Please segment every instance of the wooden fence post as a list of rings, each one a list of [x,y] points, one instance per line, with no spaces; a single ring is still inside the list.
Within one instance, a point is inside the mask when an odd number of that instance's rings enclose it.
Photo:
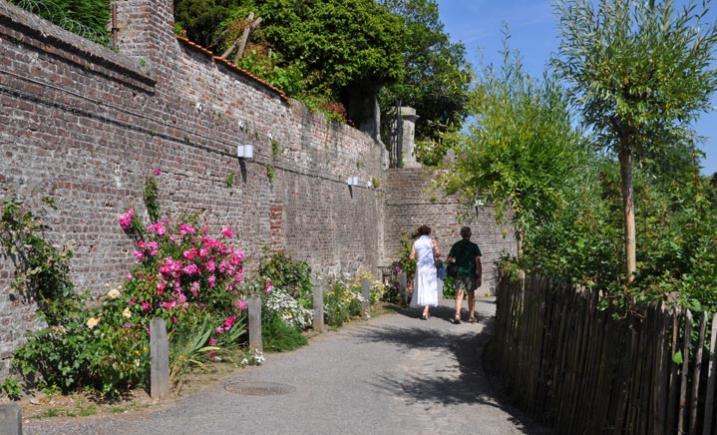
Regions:
[[[714,408],[714,397],[716,376],[715,371],[715,363],[717,359],[717,314],[716,312],[712,318],[710,341],[710,349],[708,371],[708,380],[706,392],[705,407],[703,430],[703,435],[711,435],[712,431],[712,423]]]
[[[151,365],[150,394],[152,399],[157,400],[163,400],[169,395],[169,346],[165,320],[158,318],[153,318],[150,323],[150,349]]]
[[[248,299],[248,318],[249,344],[250,350],[254,352],[263,352],[262,328],[261,313],[262,307],[261,298],[257,296],[253,296]]]
[[[323,286],[317,279],[317,281],[313,288],[313,330],[320,333],[325,331],[324,316]]]

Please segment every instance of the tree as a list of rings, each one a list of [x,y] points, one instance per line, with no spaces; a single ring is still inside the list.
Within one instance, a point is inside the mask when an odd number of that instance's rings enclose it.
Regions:
[[[647,155],[659,159],[670,151],[671,147],[683,145],[691,136],[689,125],[699,114],[710,107],[710,96],[717,87],[717,71],[710,66],[717,37],[717,25],[704,25],[709,3],[705,1],[700,10],[692,3],[677,12],[671,0],[601,0],[597,3],[587,0],[561,0],[558,4],[562,39],[555,65],[560,75],[572,84],[571,94],[581,109],[584,122],[592,127],[603,147],[616,153],[619,161],[621,174],[627,283],[632,283],[636,269],[636,239],[633,188],[633,167],[635,160]]]
[[[418,138],[438,143],[445,132],[457,129],[465,118],[469,86],[472,79],[471,69],[465,58],[465,46],[461,43],[452,43],[440,19],[438,6],[435,0],[382,0],[382,4],[403,20],[403,59],[405,67],[405,74],[402,80],[383,89],[381,96],[381,101],[384,112],[398,101],[402,104],[414,107],[420,116],[416,126],[416,134]]]
[[[175,20],[179,27],[186,31],[187,37],[205,47],[216,48],[218,41],[215,33],[219,24],[230,16],[232,9],[238,7],[240,0],[175,0]]]
[[[496,206],[499,216],[504,216],[510,211],[517,230],[519,256],[527,232],[550,221],[555,211],[562,207],[565,200],[563,187],[580,166],[586,148],[582,134],[573,127],[567,98],[561,87],[547,76],[540,83],[525,73],[517,56],[512,57],[506,48],[503,67],[497,72],[491,67],[485,67],[470,94],[469,113],[474,120],[459,142],[455,166],[445,180],[448,193],[460,191],[472,202],[478,195]]]

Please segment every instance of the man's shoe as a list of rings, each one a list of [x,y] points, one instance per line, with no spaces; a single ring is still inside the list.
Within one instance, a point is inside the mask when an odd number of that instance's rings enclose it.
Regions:
[[[452,321],[452,323],[457,325],[460,324],[461,324],[461,322],[460,318],[454,318]]]

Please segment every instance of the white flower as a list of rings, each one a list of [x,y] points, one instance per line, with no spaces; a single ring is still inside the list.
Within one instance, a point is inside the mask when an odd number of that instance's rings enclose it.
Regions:
[[[122,313],[123,317],[128,318],[130,318],[132,316],[131,309],[130,311],[129,307],[126,307]]]
[[[106,294],[107,298],[111,299],[115,299],[119,297],[120,295],[120,290],[116,288],[111,290]]]

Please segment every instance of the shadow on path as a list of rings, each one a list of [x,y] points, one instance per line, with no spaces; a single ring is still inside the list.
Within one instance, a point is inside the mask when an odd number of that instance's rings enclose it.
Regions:
[[[482,360],[485,346],[489,339],[492,320],[483,317],[478,320],[486,326],[478,333],[441,331],[435,328],[426,328],[426,322],[413,327],[364,327],[353,335],[358,339],[367,342],[380,342],[391,343],[409,349],[426,349],[438,352],[448,352],[455,357],[454,363],[435,368],[432,377],[424,377],[413,375],[399,379],[386,375],[380,376],[371,384],[376,388],[406,399],[409,404],[439,405],[478,404],[503,411],[510,416],[509,420],[523,433],[544,435],[552,432],[535,424],[532,420],[515,408],[501,403],[489,378],[483,369]],[[447,320],[452,319],[454,310],[449,307],[436,307],[435,316]],[[400,313],[412,317],[417,317],[414,310],[407,309]]]

